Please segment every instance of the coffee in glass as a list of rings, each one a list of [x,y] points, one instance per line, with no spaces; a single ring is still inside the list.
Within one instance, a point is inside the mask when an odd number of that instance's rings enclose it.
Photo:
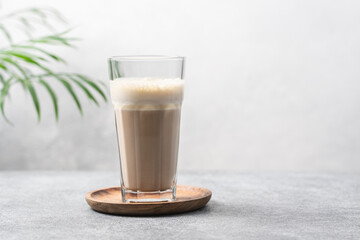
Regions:
[[[171,201],[176,199],[176,176],[178,156],[181,107],[182,103],[184,87],[183,73],[184,57],[150,56],[123,56],[109,58],[110,82],[110,90],[112,102],[114,107],[118,142],[120,157],[121,185],[123,201],[130,202],[161,201]]]

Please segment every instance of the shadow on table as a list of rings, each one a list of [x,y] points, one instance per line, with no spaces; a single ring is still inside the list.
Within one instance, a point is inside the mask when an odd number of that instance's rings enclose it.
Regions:
[[[95,213],[114,217],[145,218],[163,218],[184,217],[213,216],[232,217],[236,216],[244,218],[263,218],[264,215],[272,215],[274,210],[270,207],[264,208],[264,206],[260,206],[252,204],[245,204],[247,205],[241,204],[243,205],[225,203],[214,200],[212,200],[204,207],[194,211],[181,213],[172,214],[164,215],[157,215],[135,216],[129,216],[108,214],[94,211],[96,210],[89,209],[89,211],[93,211]]]
[[[224,206],[216,201],[212,201],[205,206],[197,210],[189,212],[180,213],[163,215],[156,215],[136,216],[129,216],[117,215],[109,214],[98,212],[92,209],[90,210],[92,211],[100,214],[117,217],[116,216],[120,217],[139,218],[167,218],[183,216],[181,217],[201,216],[205,216],[213,214],[216,214],[220,212],[224,213],[224,211],[225,210],[225,212],[232,212],[232,210],[231,209],[224,209],[224,207]]]
[[[221,202],[215,201],[211,201],[204,207],[194,211],[182,213],[165,215],[155,216],[135,216],[133,217],[150,218],[169,218],[182,216],[181,217],[205,216],[216,216],[229,217],[240,216],[246,218],[250,217],[253,218],[259,218],[263,217],[264,213],[271,213],[271,209],[265,209],[261,206],[251,204],[243,205],[237,205],[225,204]]]

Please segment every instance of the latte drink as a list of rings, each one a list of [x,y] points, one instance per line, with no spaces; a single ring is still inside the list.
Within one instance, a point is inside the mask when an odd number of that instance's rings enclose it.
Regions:
[[[176,186],[176,172],[178,156],[179,134],[181,107],[183,96],[183,81],[179,78],[117,78],[110,82],[110,87],[111,97],[115,113],[117,134],[120,154],[120,160],[122,180],[122,187],[127,190],[134,192],[157,192],[166,191],[172,189]]]

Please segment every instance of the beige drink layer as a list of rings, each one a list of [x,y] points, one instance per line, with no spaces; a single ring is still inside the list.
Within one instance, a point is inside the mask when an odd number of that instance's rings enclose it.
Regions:
[[[180,121],[181,105],[183,94],[183,81],[179,79],[150,79],[146,78],[136,79],[118,79],[111,82],[110,89],[115,112],[118,141],[120,153],[123,184],[125,188],[136,191],[153,191],[166,190],[172,188],[176,182],[176,175]]]

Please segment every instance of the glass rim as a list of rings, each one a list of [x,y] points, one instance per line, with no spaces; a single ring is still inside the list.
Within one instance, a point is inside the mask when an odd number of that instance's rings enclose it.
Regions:
[[[121,55],[119,56],[112,56],[108,58],[108,60],[112,61],[116,60],[114,61],[159,61],[178,60],[184,60],[185,58],[184,56],[170,55]]]

